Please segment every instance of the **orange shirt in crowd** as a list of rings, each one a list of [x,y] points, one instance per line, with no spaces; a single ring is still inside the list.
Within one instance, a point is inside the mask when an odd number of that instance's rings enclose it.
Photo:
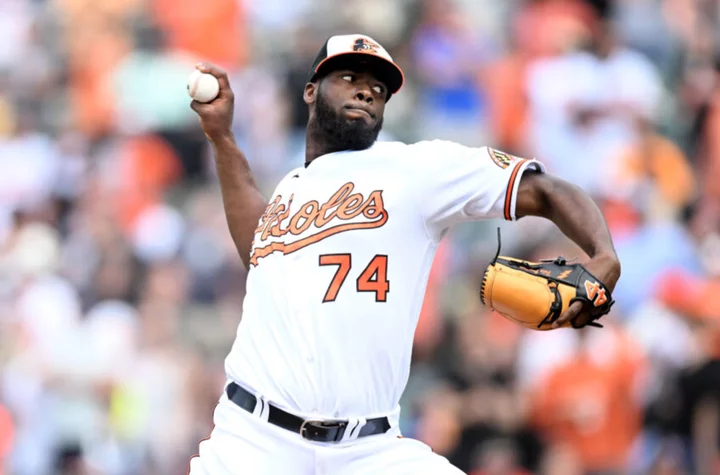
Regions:
[[[680,148],[667,138],[657,134],[653,134],[648,137],[634,144],[619,155],[618,183],[624,183],[633,182],[638,183],[648,179],[652,180],[663,198],[669,203],[679,207],[685,206],[694,198],[696,191],[695,178],[690,163]]]
[[[172,50],[189,53],[204,61],[215,63],[227,68],[234,68],[244,65],[247,59],[249,38],[247,30],[245,13],[240,0],[213,0],[201,2],[203,8],[198,8],[199,3],[195,0],[153,0],[154,19],[167,34],[168,47]]]
[[[527,58],[518,53],[512,53],[494,62],[481,72],[480,87],[486,90],[489,103],[490,123],[493,134],[499,146],[517,154],[524,154],[525,138],[528,109],[525,91],[526,84]]]
[[[127,230],[131,229],[137,217],[146,209],[161,202],[167,189],[179,179],[181,174],[181,165],[172,148],[160,137],[151,135],[126,138],[122,143],[121,151],[118,155],[119,163],[119,180],[120,184],[115,202],[123,228]]]
[[[636,399],[635,391],[637,378],[642,365],[640,356],[630,339],[607,327],[601,331],[613,331],[613,343],[610,348],[592,348],[593,354],[609,358],[609,361],[596,362],[581,353],[550,372],[531,397],[532,405],[532,418],[536,426],[551,443],[567,446],[580,457],[585,470],[604,470],[621,468],[626,460],[632,445],[641,428],[641,408]]]
[[[529,2],[523,7],[515,18],[513,31],[515,46],[525,55],[532,58],[557,55],[565,52],[569,45],[567,41],[577,35],[587,35],[597,22],[597,16],[586,2],[578,0],[546,0],[537,2]]]
[[[108,76],[119,62],[131,51],[133,44],[130,29],[130,20],[141,10],[144,0],[94,0],[90,2],[74,0],[53,0],[54,6],[59,13],[62,26],[63,40],[68,50],[69,84],[70,108],[73,126],[93,138],[103,135],[112,130],[114,123],[114,99],[112,91],[107,87]]]

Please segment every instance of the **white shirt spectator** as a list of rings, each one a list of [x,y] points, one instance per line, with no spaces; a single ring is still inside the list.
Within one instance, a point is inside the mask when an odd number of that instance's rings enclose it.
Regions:
[[[577,184],[590,193],[597,193],[612,159],[619,149],[634,137],[634,126],[629,114],[620,113],[604,114],[583,127],[575,121],[575,109],[606,110],[621,104],[648,120],[652,120],[656,117],[663,93],[663,87],[658,73],[653,64],[641,54],[625,48],[618,48],[604,59],[585,52],[577,52],[562,57],[539,60],[529,68],[527,82],[527,89],[530,106],[530,138],[536,156],[544,161],[552,172]]]

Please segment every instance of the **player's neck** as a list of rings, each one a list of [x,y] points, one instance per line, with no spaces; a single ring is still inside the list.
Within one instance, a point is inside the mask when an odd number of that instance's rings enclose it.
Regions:
[[[319,157],[327,154],[345,150],[346,148],[333,143],[318,135],[317,131],[308,130],[306,138],[306,155],[305,164],[306,166]]]

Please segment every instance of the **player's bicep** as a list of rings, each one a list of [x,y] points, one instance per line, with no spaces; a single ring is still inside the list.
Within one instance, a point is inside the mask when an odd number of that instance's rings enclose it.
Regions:
[[[529,170],[524,173],[519,182],[516,200],[515,211],[516,218],[520,218],[526,216],[539,216],[543,215],[548,206],[546,197],[549,190],[551,178],[546,175],[535,170]]]

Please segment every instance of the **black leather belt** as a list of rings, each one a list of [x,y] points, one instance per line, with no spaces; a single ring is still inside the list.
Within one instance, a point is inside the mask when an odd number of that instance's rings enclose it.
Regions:
[[[290,431],[298,433],[305,439],[320,442],[337,442],[342,439],[348,426],[348,420],[306,420],[278,408],[264,401],[260,404],[268,404],[268,422]],[[227,397],[234,403],[248,412],[253,413],[258,401],[254,395],[232,381],[226,388]],[[364,426],[360,428],[357,438],[384,433],[390,429],[390,424],[387,417],[368,419]],[[350,429],[357,430],[357,426]]]

